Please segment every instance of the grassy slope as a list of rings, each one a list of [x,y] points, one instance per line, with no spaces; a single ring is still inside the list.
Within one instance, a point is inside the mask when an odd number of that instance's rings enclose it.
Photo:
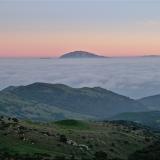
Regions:
[[[92,119],[93,117],[91,116],[80,114],[64,110],[56,107],[52,105],[48,105],[39,103],[34,101],[27,101],[20,98],[13,94],[4,92],[0,94],[0,113],[4,115],[21,118],[22,119],[31,119],[35,121],[44,121],[59,120],[67,118],[84,119]]]
[[[131,155],[129,156],[129,160],[159,160],[160,158],[160,141],[157,140],[156,142],[149,146],[148,146],[145,148],[139,151],[137,151]]]
[[[129,155],[135,151],[147,146],[153,141],[154,141],[155,137],[151,134],[142,129],[131,128],[128,126],[122,125],[118,123],[114,123],[108,122],[104,123],[100,122],[89,122],[70,120],[63,121],[47,124],[36,123],[28,122],[20,121],[22,122],[13,122],[12,120],[2,119],[0,122],[0,150],[2,151],[6,150],[9,154],[13,154],[17,153],[22,155],[27,154],[32,155],[36,153],[47,154],[53,157],[56,155],[64,155],[68,157],[73,154],[80,158],[86,157],[93,158],[94,153],[101,150],[106,152],[110,158],[119,157],[117,158],[127,159],[128,155]],[[75,146],[70,145],[62,142],[60,140],[61,135],[65,135],[68,140],[73,140],[77,144],[81,144],[89,146],[89,150]]]
[[[112,120],[123,120],[134,121],[150,127],[156,129],[160,129],[160,111],[151,111],[149,112],[136,112],[130,113],[132,112],[128,113],[122,113],[115,116],[111,117]]]

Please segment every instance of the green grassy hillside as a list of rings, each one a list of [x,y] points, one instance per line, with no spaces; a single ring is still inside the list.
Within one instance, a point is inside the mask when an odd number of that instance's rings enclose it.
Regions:
[[[51,105],[42,104],[35,101],[28,101],[21,98],[11,93],[5,92],[1,92],[0,95],[0,114],[18,118],[23,119],[30,119],[36,121],[46,121],[59,120],[71,118],[76,119],[91,119],[96,118],[91,116],[76,113],[62,109],[59,108],[55,106]]]
[[[114,116],[109,119],[113,120],[124,120],[137,122],[150,127],[156,130],[160,130],[160,111],[151,111],[147,112],[138,112],[122,113]]]
[[[135,151],[140,150],[152,144],[156,139],[155,135],[148,130],[142,127],[138,127],[135,123],[130,124],[126,122],[95,122],[71,120],[66,120],[49,123],[34,123],[30,121],[20,121],[14,118],[8,118],[1,116],[0,121],[0,160],[8,157],[17,160],[31,159],[38,160],[66,160],[64,159],[72,160],[76,159],[77,160],[114,160],[119,159],[126,160],[128,156],[134,153]]]
[[[130,155],[128,159],[131,160],[159,160],[160,158],[160,140],[157,140],[156,142],[150,145],[139,151],[137,151],[134,153]]]

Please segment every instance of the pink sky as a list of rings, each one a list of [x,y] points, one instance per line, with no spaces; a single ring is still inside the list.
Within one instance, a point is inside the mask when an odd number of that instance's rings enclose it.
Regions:
[[[68,52],[78,50],[82,50],[108,56],[126,56],[149,55],[160,55],[160,2],[150,0],[144,1],[140,1],[130,0],[126,1],[122,0],[109,1],[89,0],[60,0],[56,1],[48,0],[42,0],[30,1],[24,0],[20,1],[14,0],[5,0],[0,3],[0,57],[49,57],[47,56],[55,57]]]
[[[37,32],[2,32],[0,40],[0,57],[48,57],[46,56],[56,57],[68,52],[76,50],[81,50],[96,53],[101,55],[110,56],[134,56],[141,55],[160,54],[160,47],[159,43],[160,41],[160,37],[147,33],[142,33],[140,34],[133,32],[128,33],[122,32],[117,33],[113,32],[98,32],[97,34],[90,31],[91,32],[80,33],[76,33],[72,32],[68,33],[63,32],[63,33]]]

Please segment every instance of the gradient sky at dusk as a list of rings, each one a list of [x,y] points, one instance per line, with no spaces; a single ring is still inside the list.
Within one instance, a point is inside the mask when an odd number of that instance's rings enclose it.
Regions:
[[[132,56],[137,55],[160,54],[160,1],[148,0],[73,0],[0,0],[0,57],[13,57],[18,56],[22,57],[31,56],[58,56],[64,53],[75,50],[83,50],[110,56]]]

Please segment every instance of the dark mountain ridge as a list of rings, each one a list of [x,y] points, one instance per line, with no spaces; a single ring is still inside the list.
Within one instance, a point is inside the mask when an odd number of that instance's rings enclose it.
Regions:
[[[33,84],[25,86],[21,86],[5,90],[1,91],[0,95],[5,92],[15,96],[22,100],[26,102],[46,105],[51,107],[49,108],[56,107],[59,109],[64,110],[71,112],[92,116],[98,118],[104,118],[109,117],[116,114],[124,112],[128,112],[145,111],[146,107],[138,102],[134,100],[124,96],[115,93],[99,87],[90,88],[88,87],[78,88],[74,88],[61,84],[36,83],[33,83]]]

